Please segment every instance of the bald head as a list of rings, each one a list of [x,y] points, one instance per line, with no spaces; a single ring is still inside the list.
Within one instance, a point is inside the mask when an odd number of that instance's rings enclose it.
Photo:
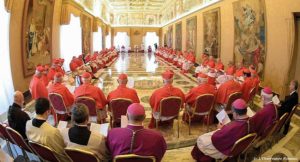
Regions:
[[[23,106],[24,101],[24,97],[22,92],[18,91],[17,90],[14,94],[14,103],[19,104],[17,105]]]

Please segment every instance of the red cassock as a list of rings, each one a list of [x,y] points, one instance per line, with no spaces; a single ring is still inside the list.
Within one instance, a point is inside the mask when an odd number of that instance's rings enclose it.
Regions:
[[[46,87],[47,87],[48,83],[49,85],[49,81],[47,75],[48,74],[43,74],[42,77],[43,82]]]
[[[215,67],[218,71],[220,69],[224,70],[224,66],[222,62],[218,62],[220,63],[217,63]]]
[[[229,95],[235,92],[239,92],[241,91],[241,87],[239,83],[238,83],[233,80],[230,80],[226,82],[221,85],[218,89],[216,97],[216,103],[224,104],[227,103],[227,102]]]
[[[213,77],[208,76],[208,82],[207,80],[208,84],[210,84],[214,86],[216,85],[216,79],[217,78]]]
[[[62,68],[63,67],[57,67],[56,70],[57,72],[61,72],[64,76],[65,72]]]
[[[211,68],[215,68],[215,61],[213,60],[209,60],[208,62],[208,66]]]
[[[76,88],[74,94],[75,98],[77,98],[83,96],[90,97],[94,99],[96,101],[96,105],[97,109],[103,109],[107,103],[105,96],[101,90],[101,89],[88,83],[85,83]]]
[[[48,98],[48,91],[44,83],[41,78],[38,78],[38,77],[34,75],[30,83],[29,90],[30,88],[31,94],[33,99],[37,99],[42,97],[43,98]]]
[[[253,125],[253,131],[257,133],[259,136],[263,135],[265,131],[268,127],[272,125],[272,123],[276,121],[278,117],[277,116],[277,109],[275,105],[274,105],[273,102],[266,104],[263,108],[254,115],[250,120],[251,125]]]
[[[75,61],[77,65],[82,66],[84,63],[82,59],[78,58],[74,59],[74,61]]]
[[[119,98],[124,98],[129,99],[134,103],[140,103],[140,101],[138,97],[137,93],[134,89],[128,88],[127,89],[126,85],[119,85],[116,89],[108,94],[107,99],[109,103],[112,99]]]
[[[155,90],[150,98],[150,105],[154,112],[157,112],[159,110],[160,102],[163,98],[174,96],[180,97],[182,100],[182,105],[185,101],[185,97],[183,92],[178,88],[174,87],[170,84],[168,84],[164,86],[163,87],[156,90]]]
[[[69,65],[71,71],[74,72],[79,66],[76,62],[75,60],[72,60]]]
[[[243,76],[245,74],[243,73],[246,68],[244,67],[241,68],[236,70],[235,75],[237,77]]]
[[[191,106],[194,105],[195,102],[197,97],[204,94],[215,94],[216,92],[215,87],[213,85],[209,84],[205,83],[207,84],[202,84],[198,86],[193,88],[186,94],[185,99],[187,104]]]
[[[50,94],[51,93],[56,93],[60,94],[63,98],[63,100],[65,104],[66,107],[70,107],[74,102],[74,98],[73,94],[71,94],[69,90],[64,85],[60,83],[55,83],[51,85],[48,90]]]
[[[256,93],[258,91],[260,80],[258,76],[256,77],[254,77],[253,80],[254,85],[256,88]]]
[[[246,102],[248,102],[250,97],[250,93],[251,89],[255,87],[253,79],[249,77],[245,78],[245,79],[241,87],[242,97]]]
[[[235,142],[244,136],[252,132],[248,132],[248,125],[250,127],[247,122],[248,121],[248,117],[247,119],[243,119],[235,120],[225,125],[219,130],[218,130],[213,134],[211,139],[212,141],[212,143],[216,149],[225,155],[229,156],[230,154],[230,152]],[[250,128],[249,128],[250,131],[252,129]]]
[[[226,72],[227,74],[233,72],[232,76],[235,72],[235,66],[231,66],[227,68]]]
[[[167,146],[165,141],[162,135],[157,131],[152,130],[143,128],[143,126],[138,126],[128,125],[127,128],[114,128],[109,131],[107,137],[106,144],[110,153],[111,153],[113,159],[116,155],[119,155],[133,153],[138,155],[147,156],[153,156],[155,157],[157,162],[160,162],[162,158],[165,153]],[[131,140],[133,132],[134,130],[136,133],[132,150],[132,152],[130,152]]]
[[[57,71],[58,73],[57,69],[53,68],[50,68],[48,73],[47,76],[49,81],[52,80],[54,80],[54,76]]]

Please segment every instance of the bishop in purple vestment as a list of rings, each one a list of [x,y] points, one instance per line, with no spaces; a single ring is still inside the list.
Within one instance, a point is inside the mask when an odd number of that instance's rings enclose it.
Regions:
[[[128,125],[126,128],[115,128],[109,131],[107,138],[107,146],[111,153],[113,158],[118,155],[127,154],[131,154],[131,153],[144,156],[154,156],[158,162],[160,162],[166,150],[166,143],[162,135],[158,132],[153,130],[145,129],[142,124],[145,117],[145,111],[143,106],[137,103],[134,103],[129,106],[127,111]]]

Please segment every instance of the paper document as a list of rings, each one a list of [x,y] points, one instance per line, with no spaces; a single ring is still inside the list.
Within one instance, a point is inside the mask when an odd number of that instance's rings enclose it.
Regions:
[[[277,95],[273,96],[272,100],[275,105],[281,104],[280,103],[280,101]]]
[[[248,117],[251,117],[255,115],[255,112],[249,107],[247,107],[247,113]]]
[[[57,126],[58,129],[61,130],[65,128],[67,128],[67,126],[68,122],[66,121],[59,121],[58,125]]]
[[[134,88],[134,79],[132,78],[128,78],[128,80],[127,87],[130,88]]]
[[[97,132],[101,134],[106,137],[108,133],[109,123],[102,124],[92,123],[91,122],[90,131],[92,131]]]
[[[224,125],[230,122],[231,122],[231,121],[228,115],[224,109],[223,110],[219,112],[216,116],[219,122],[223,124]]]
[[[127,116],[123,115],[121,117],[121,128],[123,128],[127,127],[128,123],[128,121]]]

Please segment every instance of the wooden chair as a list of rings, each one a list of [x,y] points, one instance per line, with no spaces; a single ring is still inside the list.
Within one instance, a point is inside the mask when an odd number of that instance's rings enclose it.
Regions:
[[[57,154],[56,152],[47,146],[43,145],[42,144],[31,141],[29,141],[29,144],[31,148],[32,148],[34,152],[35,150],[36,156],[37,154],[42,161],[53,162],[59,162],[59,161],[55,155]]]
[[[300,107],[300,104],[296,105],[295,105],[289,114],[287,118],[285,123],[286,123],[291,120],[291,119],[297,108],[298,107]]]
[[[75,148],[65,148],[65,152],[69,159],[73,161],[74,162],[99,162],[101,161],[97,158],[96,154],[91,152]]]
[[[251,108],[254,106],[254,98],[256,94],[256,87],[255,87],[251,89],[249,93],[249,98],[248,102]]]
[[[231,94],[230,94],[227,101],[225,108],[226,113],[228,114],[232,114],[232,109],[231,111],[232,104],[235,100],[241,98],[242,94],[241,92],[235,92]]]
[[[6,146],[7,144],[9,154],[14,158],[13,152],[12,151],[11,144],[14,144],[14,142],[9,135],[6,130],[6,127],[8,127],[4,124],[0,124],[0,138],[1,138],[6,141]]]
[[[191,108],[191,111],[185,109],[187,112],[189,120],[189,136],[191,133],[191,119],[195,116],[203,116],[207,117],[207,132],[209,128],[210,117],[211,113],[214,103],[215,96],[212,94],[204,94],[199,96],[196,99],[194,107]]]
[[[110,117],[110,124],[112,128],[116,127],[121,121],[121,117],[122,115],[126,115],[128,107],[132,104],[132,101],[130,99],[122,98],[115,98],[117,99],[112,99],[109,104],[109,108],[111,112]]]
[[[96,101],[92,98],[84,96],[76,98],[75,103],[78,104],[78,103],[87,106],[87,109],[88,107],[90,117],[96,117],[97,119],[97,112],[96,105]]]
[[[113,162],[156,162],[156,160],[154,156],[144,156],[132,154],[126,154],[124,155],[117,155],[113,160]]]
[[[52,107],[53,107],[54,111],[54,112],[56,116],[57,122],[56,120],[57,124],[60,120],[61,119],[65,120],[67,118],[67,114],[68,114],[67,108],[64,102],[63,98],[60,94],[56,93],[49,93],[48,97]]]
[[[160,116],[159,119],[156,119],[156,128],[158,128],[159,122],[161,119],[160,117],[169,117],[172,118],[168,120],[174,120],[172,119],[177,118],[178,122],[177,123],[177,129],[178,139],[179,137],[179,113],[182,103],[182,99],[180,97],[170,96],[172,97],[167,97],[162,99],[160,102],[159,110]]]
[[[9,127],[6,127],[7,134],[9,135],[15,145],[19,146],[21,148],[23,156],[25,157],[25,159],[29,160],[29,158],[26,152],[27,151],[33,153],[34,153],[30,147],[27,143],[23,138],[21,134],[20,134],[16,131],[13,129]]]

